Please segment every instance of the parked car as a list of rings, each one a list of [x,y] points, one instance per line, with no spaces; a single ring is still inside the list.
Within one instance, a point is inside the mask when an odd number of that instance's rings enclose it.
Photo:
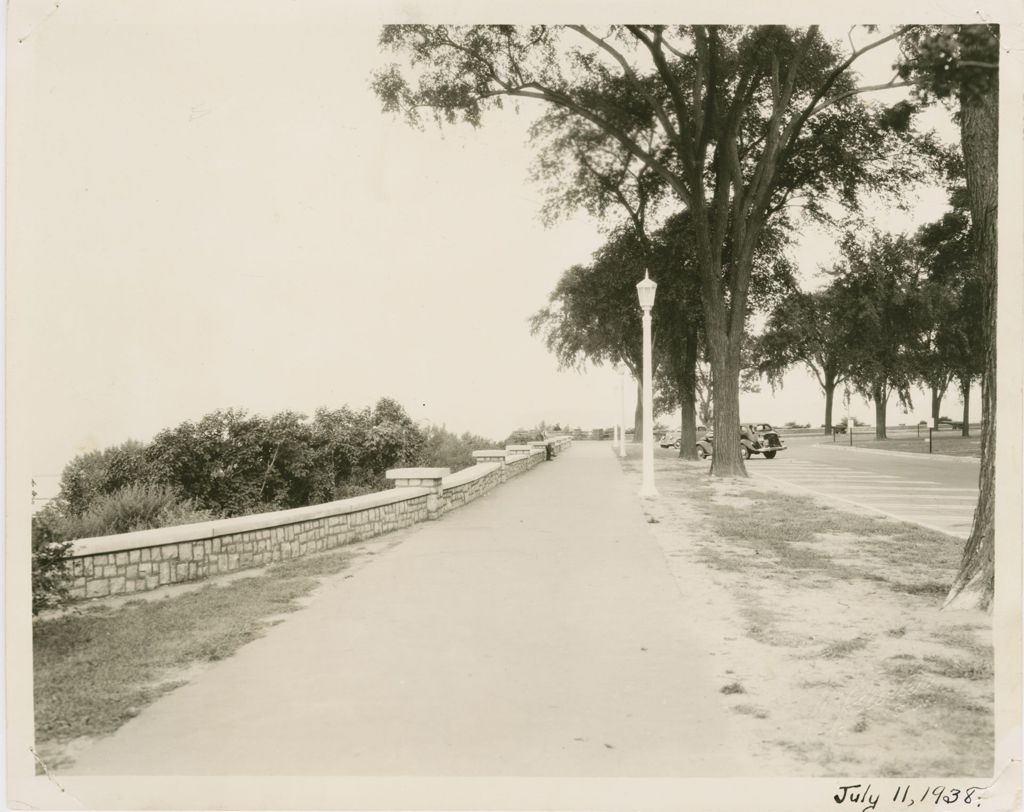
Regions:
[[[662,448],[678,448],[680,444],[680,431],[676,430],[668,431],[660,437],[659,443]]]
[[[659,442],[662,448],[672,448],[679,449],[681,444],[681,431],[677,430],[673,430],[665,433],[662,437]],[[704,426],[697,425],[696,428],[696,433],[699,439],[702,434],[706,434],[707,430]]]
[[[764,423],[741,425],[741,453],[744,459],[748,459],[753,455],[762,455],[767,459],[773,459],[778,452],[787,448],[775,429],[770,424]],[[697,440],[697,455],[702,459],[711,455],[713,446],[713,433],[709,433]]]
[[[745,460],[756,454],[761,454],[767,459],[773,459],[779,451],[787,449],[785,445],[774,428],[769,424],[765,423],[741,424],[741,438],[742,454]]]

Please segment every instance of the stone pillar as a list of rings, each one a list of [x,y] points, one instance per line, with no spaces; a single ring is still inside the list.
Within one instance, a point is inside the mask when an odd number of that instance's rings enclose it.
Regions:
[[[500,466],[500,472],[501,480],[505,481],[507,477],[506,464],[506,453],[504,449],[486,449],[472,452],[476,464],[489,463],[498,463]]]
[[[451,473],[450,468],[404,468],[387,470],[385,475],[388,480],[395,480],[395,488],[410,487],[417,487],[428,488],[430,492],[427,497],[427,505],[428,519],[436,519],[440,512],[440,502],[443,495],[443,478]]]

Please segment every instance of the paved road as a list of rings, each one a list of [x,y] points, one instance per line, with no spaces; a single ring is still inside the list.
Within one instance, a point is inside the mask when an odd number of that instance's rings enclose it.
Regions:
[[[711,669],[708,641],[698,638],[678,585],[644,519],[637,498],[606,443],[583,443],[442,519],[400,532],[401,541],[346,578],[344,573],[330,581],[307,606],[227,660],[217,664],[81,754],[70,773],[149,775],[540,775],[583,776],[732,775],[737,768],[736,742]]]
[[[788,450],[771,461],[755,458],[747,463],[748,472],[752,475],[784,482],[830,498],[852,503],[946,533],[965,538],[969,535],[978,493],[979,463],[939,455],[882,453],[853,450],[843,446],[821,445],[820,437],[794,437],[787,440]]]

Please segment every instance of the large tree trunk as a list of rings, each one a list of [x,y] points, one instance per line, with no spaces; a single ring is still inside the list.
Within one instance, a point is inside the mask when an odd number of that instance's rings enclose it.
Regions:
[[[875,430],[876,440],[883,440],[887,439],[886,430],[886,417],[887,395],[886,388],[884,384],[875,384],[872,389],[872,395],[875,405]]]
[[[931,406],[932,426],[935,430],[939,428],[939,420],[942,400],[944,394],[944,390],[940,391],[939,387],[932,385],[931,390]]]
[[[679,458],[693,460],[697,459],[696,446],[696,372],[698,341],[698,334],[695,327],[688,327],[686,335],[685,350],[677,381],[678,398],[681,409],[680,441]]]
[[[711,359],[714,384],[714,435],[711,474],[719,476],[748,476],[740,451],[739,375],[740,357],[738,350],[732,351],[720,345],[711,347]],[[710,345],[714,342],[709,330],[708,341]]]
[[[984,288],[982,320],[985,361],[982,375],[981,442],[981,461],[979,477],[979,498],[970,535],[964,549],[961,565],[946,602],[946,606],[976,606],[990,609],[994,591],[994,502],[996,435],[996,345],[998,174],[997,163],[998,133],[998,85],[994,84],[983,94],[964,95],[961,101],[961,141],[964,155],[977,264]]]
[[[836,383],[834,379],[826,378],[824,387],[825,393],[825,407],[824,430],[824,434],[828,435],[832,433],[832,417],[834,398],[834,394]]]
[[[970,432],[969,421],[970,411],[969,406],[970,400],[971,378],[967,377],[960,379],[960,387],[963,406],[962,415],[962,437],[970,437]]]

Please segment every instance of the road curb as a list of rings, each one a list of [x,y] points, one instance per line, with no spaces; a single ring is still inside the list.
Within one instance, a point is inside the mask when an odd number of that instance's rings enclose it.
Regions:
[[[934,454],[925,455],[912,452],[904,452],[879,449],[867,449],[854,446],[828,443],[816,443],[817,447],[840,449],[844,451],[900,457],[904,459],[925,456],[929,459],[938,459],[944,462],[952,462],[962,464],[971,464],[980,465],[980,459],[940,454]]]

